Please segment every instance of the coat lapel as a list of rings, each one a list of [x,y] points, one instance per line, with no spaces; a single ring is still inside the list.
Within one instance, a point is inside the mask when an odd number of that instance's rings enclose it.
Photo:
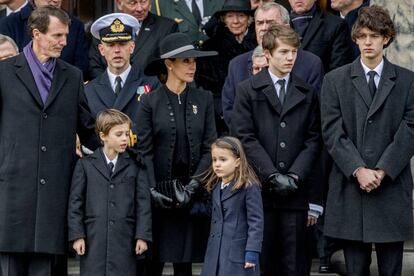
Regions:
[[[255,75],[252,79],[252,86],[255,90],[259,89],[263,92],[270,104],[273,108],[278,114],[281,114],[282,110],[282,106],[277,95],[277,93],[275,87],[269,74],[268,70],[262,70],[262,71]]]
[[[234,182],[230,183],[228,187],[222,190],[221,201],[223,202],[227,200],[232,197],[238,193],[239,193],[242,188],[241,189],[233,190],[233,188]]]
[[[112,108],[114,104],[116,97],[114,91],[113,91],[109,81],[108,73],[105,70],[99,77],[97,84],[94,91],[107,108]]]
[[[151,32],[155,20],[154,19],[155,15],[154,15],[150,12],[149,12],[147,17],[143,22],[136,39],[135,38],[135,42],[136,46],[132,55],[131,58],[137,53],[138,49],[143,47],[144,44],[148,41],[150,36],[152,32]]]
[[[17,70],[16,68],[16,73],[18,77],[25,86],[36,102],[39,106],[39,107],[43,107],[43,102],[33,77],[32,73],[28,64],[22,52],[16,59],[15,66],[16,64]]]
[[[365,103],[368,109],[370,108],[372,102],[372,98],[370,93],[364,71],[361,64],[360,65],[360,60],[358,57],[351,65],[351,76],[353,85],[360,95]]]
[[[90,156],[92,165],[108,180],[110,180],[111,177],[109,172],[109,168],[106,163],[105,156],[104,158],[104,153],[102,152],[102,148],[101,148],[97,150],[92,154]]]
[[[322,23],[323,23],[323,14],[321,10],[317,6],[317,11],[314,16],[314,17],[311,21],[306,31],[301,43],[301,48],[304,49],[308,46],[309,43],[312,39]]]
[[[384,68],[380,80],[377,91],[376,92],[373,100],[368,112],[367,118],[368,118],[375,113],[384,102],[390,93],[395,84],[395,80],[396,76],[395,67],[384,58]]]
[[[306,95],[300,90],[306,89],[308,89],[300,85],[293,74],[291,74],[285,101],[284,105],[283,105],[281,117],[282,117],[290,110],[294,107],[301,102],[306,99]]]
[[[64,72],[67,70],[67,66],[62,62],[58,59],[56,65],[56,67],[54,71],[53,79],[51,87],[50,92],[46,100],[45,107],[45,109],[52,104],[61,90],[62,88],[65,84],[67,79],[68,79],[68,75]]]
[[[129,164],[128,159],[129,159],[129,155],[125,152],[118,155],[118,159],[116,163],[115,169],[112,175],[112,177],[116,177],[116,175],[117,175],[125,169]]]
[[[124,110],[122,109],[130,102],[132,98],[136,98],[133,96],[137,95],[137,86],[140,76],[140,72],[139,72],[132,67],[131,71],[130,72],[127,77],[125,84],[121,91],[119,96],[115,98],[115,104],[114,102],[113,108],[120,110]]]
[[[197,24],[193,15],[189,9],[185,2],[185,0],[173,0],[174,6],[175,11],[176,9],[176,13],[181,15],[185,18],[184,20],[188,22],[188,23],[192,25],[197,26]],[[180,18],[174,18],[175,21],[179,24],[181,23]]]

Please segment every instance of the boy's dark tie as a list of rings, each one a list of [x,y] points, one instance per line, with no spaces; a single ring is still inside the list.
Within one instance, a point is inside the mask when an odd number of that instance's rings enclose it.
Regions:
[[[114,163],[110,162],[108,163],[109,171],[109,175],[113,176],[112,175],[114,170]]]
[[[368,84],[371,96],[373,98],[376,92],[376,87],[375,83],[374,78],[376,74],[376,72],[374,71],[369,71],[368,73],[369,79]]]
[[[286,92],[285,87],[285,79],[281,79],[276,82],[280,85],[279,94],[279,99],[282,105],[284,104]]]

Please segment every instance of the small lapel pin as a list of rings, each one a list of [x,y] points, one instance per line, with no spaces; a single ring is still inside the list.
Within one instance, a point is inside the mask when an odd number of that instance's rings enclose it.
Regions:
[[[192,105],[193,113],[196,115],[198,113],[198,109],[197,105]]]
[[[147,27],[143,29],[146,31],[150,31],[150,28]]]
[[[142,86],[139,86],[136,91],[137,96],[138,94],[137,100],[140,101],[140,97],[144,94],[146,94],[150,92],[151,91],[151,87],[147,84],[146,84]]]

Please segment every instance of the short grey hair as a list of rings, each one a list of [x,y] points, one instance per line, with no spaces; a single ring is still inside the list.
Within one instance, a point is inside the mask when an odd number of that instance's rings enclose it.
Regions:
[[[16,52],[17,55],[19,53],[19,49],[14,40],[10,37],[6,35],[0,34],[0,45],[4,44],[4,43],[8,42],[12,45]]]
[[[290,24],[290,18],[288,10],[286,8],[279,4],[274,2],[268,2],[264,4],[256,9],[254,16],[256,17],[257,13],[260,11],[267,11],[273,9],[278,10],[281,16],[281,19],[283,23],[287,25]]]
[[[262,46],[260,45],[259,45],[253,50],[252,57],[252,58],[259,57],[265,56],[264,55],[264,51]]]

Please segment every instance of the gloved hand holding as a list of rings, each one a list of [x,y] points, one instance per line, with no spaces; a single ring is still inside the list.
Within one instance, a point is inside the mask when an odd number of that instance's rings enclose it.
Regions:
[[[177,207],[181,208],[186,206],[190,203],[193,196],[202,184],[198,181],[199,180],[193,179],[185,186],[181,186],[181,188],[179,189],[175,189],[176,193]]]
[[[273,173],[268,177],[267,181],[270,185],[270,191],[282,196],[286,196],[294,192],[298,188],[295,182],[294,178],[288,175],[284,175],[279,173]]]
[[[170,198],[160,193],[154,188],[150,188],[151,196],[153,202],[155,207],[157,208],[166,209],[172,208],[172,206],[173,200]]]

